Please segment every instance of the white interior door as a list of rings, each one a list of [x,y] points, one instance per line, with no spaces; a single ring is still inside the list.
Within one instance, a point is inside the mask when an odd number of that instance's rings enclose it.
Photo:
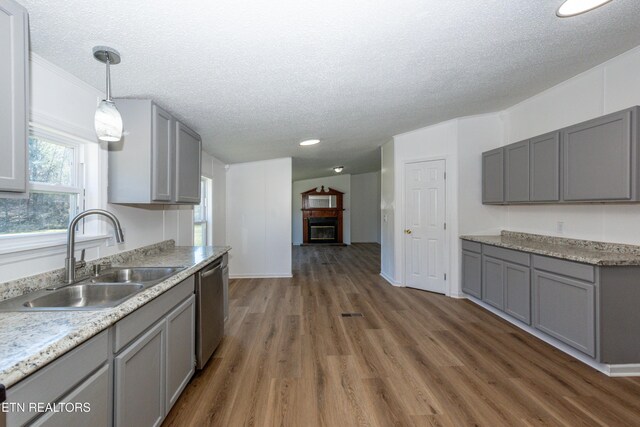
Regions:
[[[445,160],[435,160],[406,164],[404,174],[404,201],[405,217],[404,226],[405,248],[405,285],[411,287],[444,294],[446,290],[445,275],[446,271],[445,234]]]

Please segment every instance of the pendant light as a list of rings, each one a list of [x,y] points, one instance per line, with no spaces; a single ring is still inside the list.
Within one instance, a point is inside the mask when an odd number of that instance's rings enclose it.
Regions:
[[[114,49],[104,46],[97,46],[93,48],[93,54],[96,60],[106,64],[106,99],[102,100],[97,108],[95,115],[94,122],[95,129],[98,139],[102,141],[113,142],[118,141],[122,138],[123,125],[122,118],[114,103],[111,98],[110,65],[114,65],[120,63],[120,54]]]

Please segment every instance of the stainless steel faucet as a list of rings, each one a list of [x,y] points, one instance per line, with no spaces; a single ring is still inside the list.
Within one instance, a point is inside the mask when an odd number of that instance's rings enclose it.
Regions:
[[[76,263],[75,254],[75,231],[77,223],[82,219],[90,215],[101,215],[110,219],[113,224],[115,231],[115,238],[118,243],[124,243],[124,235],[119,221],[115,215],[105,210],[99,209],[91,209],[80,213],[72,219],[69,225],[67,235],[67,256],[65,260],[65,281],[70,284],[75,282]]]

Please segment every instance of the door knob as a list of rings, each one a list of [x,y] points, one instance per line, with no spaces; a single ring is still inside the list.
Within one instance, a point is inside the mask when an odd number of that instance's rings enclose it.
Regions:
[[[404,230],[405,234],[411,234],[412,232],[410,229],[406,229]]]

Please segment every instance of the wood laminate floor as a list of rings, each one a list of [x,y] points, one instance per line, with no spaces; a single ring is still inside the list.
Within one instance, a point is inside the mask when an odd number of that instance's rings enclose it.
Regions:
[[[622,426],[640,425],[640,378],[609,378],[471,303],[413,289],[392,287],[379,276],[379,245],[355,244],[348,247],[294,247],[294,278],[233,280],[230,285],[230,319],[224,341],[204,370],[195,376],[165,421],[165,426],[396,426],[482,426],[595,425]],[[361,312],[364,317],[341,317],[342,312]]]

